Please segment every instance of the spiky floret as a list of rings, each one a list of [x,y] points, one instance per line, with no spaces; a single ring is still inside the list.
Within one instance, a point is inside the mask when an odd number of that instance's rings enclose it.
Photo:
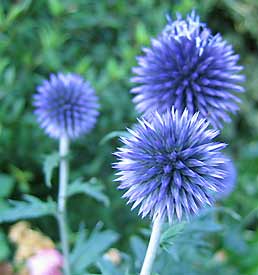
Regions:
[[[94,90],[88,82],[84,80],[81,76],[73,73],[64,74],[58,73],[57,75],[51,74],[49,80],[44,80],[42,84],[37,87],[37,92],[34,96],[35,113],[39,123],[46,133],[52,137],[57,138],[64,134],[73,139],[78,137],[83,134],[88,133],[95,125],[98,114],[98,108],[99,106],[97,97]]]
[[[244,67],[237,65],[239,56],[234,53],[232,46],[222,39],[221,34],[212,35],[210,29],[192,12],[184,21],[179,14],[175,21],[170,20],[162,32],[157,39],[152,39],[150,48],[143,48],[144,55],[137,58],[138,62],[138,66],[132,69],[135,75],[132,79],[132,82],[139,84],[130,91],[135,94],[134,101],[139,112],[143,113],[145,117],[151,119],[152,112],[156,110],[162,113],[173,106],[182,113],[186,107],[191,114],[199,112],[202,117],[208,118],[214,127],[221,127],[223,121],[230,122],[230,113],[235,113],[238,109],[239,98],[234,94],[245,91],[240,84],[244,80],[244,76],[239,73]]]
[[[228,160],[221,151],[226,145],[223,143],[215,142],[214,139],[219,132],[213,129],[208,128],[209,123],[204,119],[200,119],[198,113],[192,115],[186,110],[181,114],[173,109],[161,115],[156,112],[153,116],[152,122],[148,122],[143,119],[139,119],[139,122],[133,130],[129,129],[129,136],[120,138],[124,145],[115,155],[118,156],[118,162],[113,165],[118,170],[117,174],[119,177],[115,180],[120,181],[119,188],[127,190],[123,197],[128,198],[128,203],[133,203],[132,209],[139,206],[139,213],[142,217],[149,216],[153,218],[160,214],[172,222],[175,217],[180,220],[183,216],[187,217],[198,212],[201,207],[212,204],[215,193],[225,190],[225,178],[228,172],[225,168],[225,164]]]

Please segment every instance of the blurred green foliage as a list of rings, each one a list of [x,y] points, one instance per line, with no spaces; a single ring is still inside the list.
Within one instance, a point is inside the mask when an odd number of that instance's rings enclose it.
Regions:
[[[143,221],[131,212],[112,181],[114,177],[111,164],[114,160],[112,153],[119,144],[117,137],[127,127],[133,124],[137,116],[131,101],[130,86],[131,67],[136,64],[135,57],[141,53],[141,47],[149,45],[150,38],[157,35],[165,23],[165,13],[170,12],[174,15],[177,11],[185,14],[194,8],[215,32],[220,32],[234,47],[241,57],[240,62],[245,66],[246,84],[246,92],[242,97],[241,111],[233,120],[232,124],[225,126],[222,137],[229,145],[228,152],[232,155],[238,169],[238,184],[232,195],[220,204],[239,214],[242,218],[236,219],[224,212],[212,212],[205,221],[197,220],[197,228],[212,227],[209,232],[200,230],[198,236],[192,235],[190,225],[186,225],[175,234],[180,236],[173,239],[173,231],[168,234],[172,239],[172,248],[167,252],[161,251],[155,269],[159,275],[182,274],[237,274],[254,275],[258,274],[258,94],[258,0],[209,0],[201,1],[193,0],[171,1],[144,0],[134,1],[112,0],[101,1],[87,0],[37,0],[26,0],[14,1],[2,0],[0,7],[0,165],[0,213],[9,210],[6,198],[20,200],[25,193],[41,198],[37,203],[33,197],[28,197],[20,207],[25,207],[29,200],[34,200],[34,205],[46,201],[50,204],[49,196],[56,197],[57,174],[55,170],[55,159],[46,164],[46,156],[51,157],[57,148],[57,142],[49,139],[37,125],[32,108],[32,96],[37,85],[51,73],[72,71],[80,74],[90,81],[96,90],[101,102],[101,114],[96,127],[91,133],[72,144],[71,169],[71,182],[81,177],[69,202],[69,219],[73,232],[78,231],[78,225],[82,220],[90,230],[101,220],[107,230],[102,234],[111,234],[114,241],[118,239],[117,231],[121,237],[114,246],[123,251],[123,266],[116,268],[104,259],[93,259],[97,268],[92,271],[106,274],[130,274],[137,271],[142,260],[148,233],[141,231],[148,225],[148,221]],[[51,217],[43,220],[35,219],[33,224],[58,242],[55,222]],[[0,261],[11,257],[11,251],[4,233],[8,231],[10,223],[1,227],[0,236]],[[186,229],[188,243],[182,244],[178,239]],[[47,181],[52,183],[51,190],[45,183],[44,169],[48,169]],[[81,182],[87,182],[87,190],[81,191]],[[95,248],[101,253],[106,249]],[[88,251],[87,244],[82,251]],[[87,198],[80,192],[89,194]]]

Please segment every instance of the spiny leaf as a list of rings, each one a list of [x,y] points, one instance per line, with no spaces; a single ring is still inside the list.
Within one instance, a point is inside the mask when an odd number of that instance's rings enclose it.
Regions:
[[[51,187],[51,181],[53,170],[53,169],[57,167],[59,162],[60,157],[58,153],[56,152],[53,153],[45,157],[44,163],[43,165],[43,169],[45,176],[45,182],[48,187]]]
[[[146,244],[140,237],[136,236],[132,236],[130,239],[130,246],[132,250],[135,260],[135,265],[138,269],[141,266],[144,259],[144,256],[146,252]]]
[[[165,246],[166,244],[170,244],[172,245],[176,237],[183,232],[184,229],[186,224],[185,222],[181,222],[181,223],[176,224],[171,227],[162,234],[160,244],[161,242],[161,246]]]
[[[110,230],[100,231],[97,227],[91,234],[87,239],[85,233],[80,233],[79,236],[80,242],[77,242],[76,249],[73,250],[70,257],[70,260],[73,271],[75,274],[79,273],[83,271],[92,264],[96,262],[100,258],[101,258],[103,254],[118,238],[118,234]]]
[[[0,212],[0,223],[5,222],[11,222],[22,219],[30,219],[48,215],[55,215],[56,211],[56,203],[51,200],[50,200],[46,202],[42,201],[34,196],[26,195],[23,201],[10,201],[10,204],[8,208],[4,209]]]
[[[102,273],[102,275],[119,275],[123,274],[120,269],[117,268],[119,267],[114,266],[110,261],[104,258],[100,259],[97,263],[97,265]]]
[[[73,196],[73,195],[82,193],[87,195],[95,199],[100,202],[101,202],[106,206],[108,206],[110,202],[109,201],[108,197],[103,193],[104,186],[102,185],[100,181],[99,182],[96,178],[92,178],[87,182],[83,182],[82,179],[79,178],[73,182],[68,186],[67,195],[69,196]]]

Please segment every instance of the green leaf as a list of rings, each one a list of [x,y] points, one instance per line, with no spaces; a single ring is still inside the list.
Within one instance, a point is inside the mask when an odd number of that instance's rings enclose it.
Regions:
[[[220,232],[222,232],[223,226],[217,222],[216,216],[217,208],[203,210],[198,216],[192,218],[190,222],[182,222],[171,225],[169,225],[168,229],[162,234],[161,239],[161,247],[173,257],[176,261],[180,261],[180,252],[187,247],[187,249],[201,249],[205,250],[210,249],[211,244],[207,241],[207,237]]]
[[[51,187],[51,180],[54,167],[55,169],[58,166],[60,157],[58,153],[56,152],[53,153],[45,157],[44,163],[43,165],[43,169],[45,176],[45,182],[48,187]]]
[[[7,197],[10,195],[14,187],[14,180],[10,175],[4,174],[0,174],[0,187],[1,185],[0,192],[0,198]]]
[[[186,14],[186,13],[191,11],[191,9],[193,9],[195,5],[195,1],[191,0],[182,0],[177,4],[175,5],[174,9],[178,12],[183,13],[181,14]]]
[[[172,245],[174,242],[176,237],[183,232],[186,224],[185,222],[180,222],[182,223],[175,224],[168,229],[163,233],[161,237],[160,244],[163,248],[164,247],[169,244],[170,245]]]
[[[28,9],[31,3],[31,0],[22,0],[24,1],[20,1],[18,4],[12,5],[12,7],[10,11],[7,16],[7,22],[10,23],[14,21],[20,14]]]
[[[0,198],[0,213],[5,209],[9,208],[9,205],[6,199]]]
[[[91,178],[90,181],[86,182],[84,182],[80,179],[78,179],[71,183],[68,187],[67,194],[68,196],[72,196],[78,194],[85,194],[93,198],[98,201],[103,203],[105,206],[109,206],[110,202],[109,203],[109,199],[103,192],[104,187],[102,183],[95,178]]]
[[[64,11],[64,7],[62,3],[62,1],[58,0],[48,0],[48,6],[51,12],[54,16],[60,16]]]
[[[121,136],[125,136],[129,134],[125,131],[113,131],[109,133],[102,138],[100,142],[100,145],[104,145],[106,143],[110,140],[114,138],[120,137]]]
[[[136,236],[132,236],[130,239],[130,246],[133,252],[135,259],[135,266],[139,268],[141,266],[144,259],[144,254],[145,256],[147,246],[146,245],[145,243],[140,237]]]
[[[8,208],[4,209],[0,212],[0,223],[7,222],[11,222],[22,219],[30,219],[48,215],[55,215],[56,211],[56,203],[51,200],[44,202],[33,196],[28,195],[24,196],[24,201],[10,201],[10,204]]]
[[[5,235],[1,230],[0,233],[0,262],[8,258],[10,254],[10,252],[11,252],[7,241]]]
[[[223,214],[227,214],[229,216],[233,219],[237,221],[241,221],[242,219],[240,215],[231,209],[227,207],[219,206],[215,206],[217,207],[210,207],[206,209],[205,209],[200,213],[199,217],[201,218],[208,216],[206,215],[211,215],[219,212]]]
[[[33,175],[31,171],[24,170],[20,168],[13,165],[10,165],[10,173],[15,180],[16,180],[18,187],[22,193],[27,193],[30,191],[30,187],[29,182],[33,179]]]
[[[240,254],[242,253],[246,253],[248,251],[248,247],[246,241],[243,236],[242,231],[234,228],[231,228],[226,230],[224,238],[224,246],[228,249],[232,251],[235,251]]]
[[[109,261],[104,258],[100,259],[97,263],[98,268],[99,268],[103,275],[119,275],[123,274],[120,270]]]
[[[136,26],[135,37],[138,44],[141,45],[148,44],[150,39],[149,37],[150,37],[148,33],[145,25],[141,22],[139,22]]]
[[[100,231],[97,227],[91,234],[87,239],[85,232],[80,232],[79,234],[77,243],[71,254],[70,259],[71,264],[74,275],[75,274],[83,272],[88,267],[100,259],[105,251],[118,239],[118,234],[110,230]]]

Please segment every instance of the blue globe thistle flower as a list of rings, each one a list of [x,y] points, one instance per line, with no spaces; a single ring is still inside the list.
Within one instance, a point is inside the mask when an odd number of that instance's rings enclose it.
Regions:
[[[159,37],[156,39],[152,39],[150,48],[143,48],[144,55],[137,58],[138,62],[138,66],[132,69],[136,76],[130,80],[138,85],[130,91],[135,94],[134,101],[139,112],[144,113],[144,116],[151,120],[152,112],[156,110],[161,114],[173,106],[182,113],[186,107],[191,114],[199,111],[201,116],[208,119],[214,127],[221,127],[223,121],[230,122],[230,113],[234,113],[239,109],[238,104],[241,100],[234,94],[245,91],[240,84],[244,80],[244,76],[239,73],[244,67],[237,65],[239,56],[234,53],[232,46],[223,40],[220,34],[212,35],[210,29],[205,24],[200,22],[199,18],[193,11],[184,21],[179,14],[174,22],[170,20]]]
[[[179,220],[184,217],[188,218],[193,214],[195,214],[206,205],[212,205],[215,193],[225,190],[225,179],[227,172],[225,168],[225,164],[228,160],[221,151],[226,145],[223,143],[213,141],[219,132],[217,130],[208,128],[209,124],[207,120],[199,118],[198,112],[192,116],[186,109],[181,116],[178,111],[173,108],[172,112],[168,111],[162,115],[155,113],[151,122],[141,119],[133,130],[129,129],[129,136],[120,138],[125,145],[114,154],[118,157],[118,162],[114,164],[114,168],[118,169],[116,181],[120,181],[119,188],[127,190],[123,196],[128,199],[128,203],[133,203],[132,209],[139,206],[139,214],[143,217],[148,215],[154,219],[160,214],[171,222],[176,218]]]
[[[66,74],[58,73],[57,75],[51,74],[49,80],[44,80],[42,84],[36,88],[38,93],[34,96],[35,113],[37,116],[38,122],[48,135],[55,138],[61,138],[59,137],[65,134],[72,139],[76,138],[83,134],[88,133],[95,125],[98,114],[98,108],[99,106],[97,97],[94,90],[87,81],[77,74],[71,73]]]

